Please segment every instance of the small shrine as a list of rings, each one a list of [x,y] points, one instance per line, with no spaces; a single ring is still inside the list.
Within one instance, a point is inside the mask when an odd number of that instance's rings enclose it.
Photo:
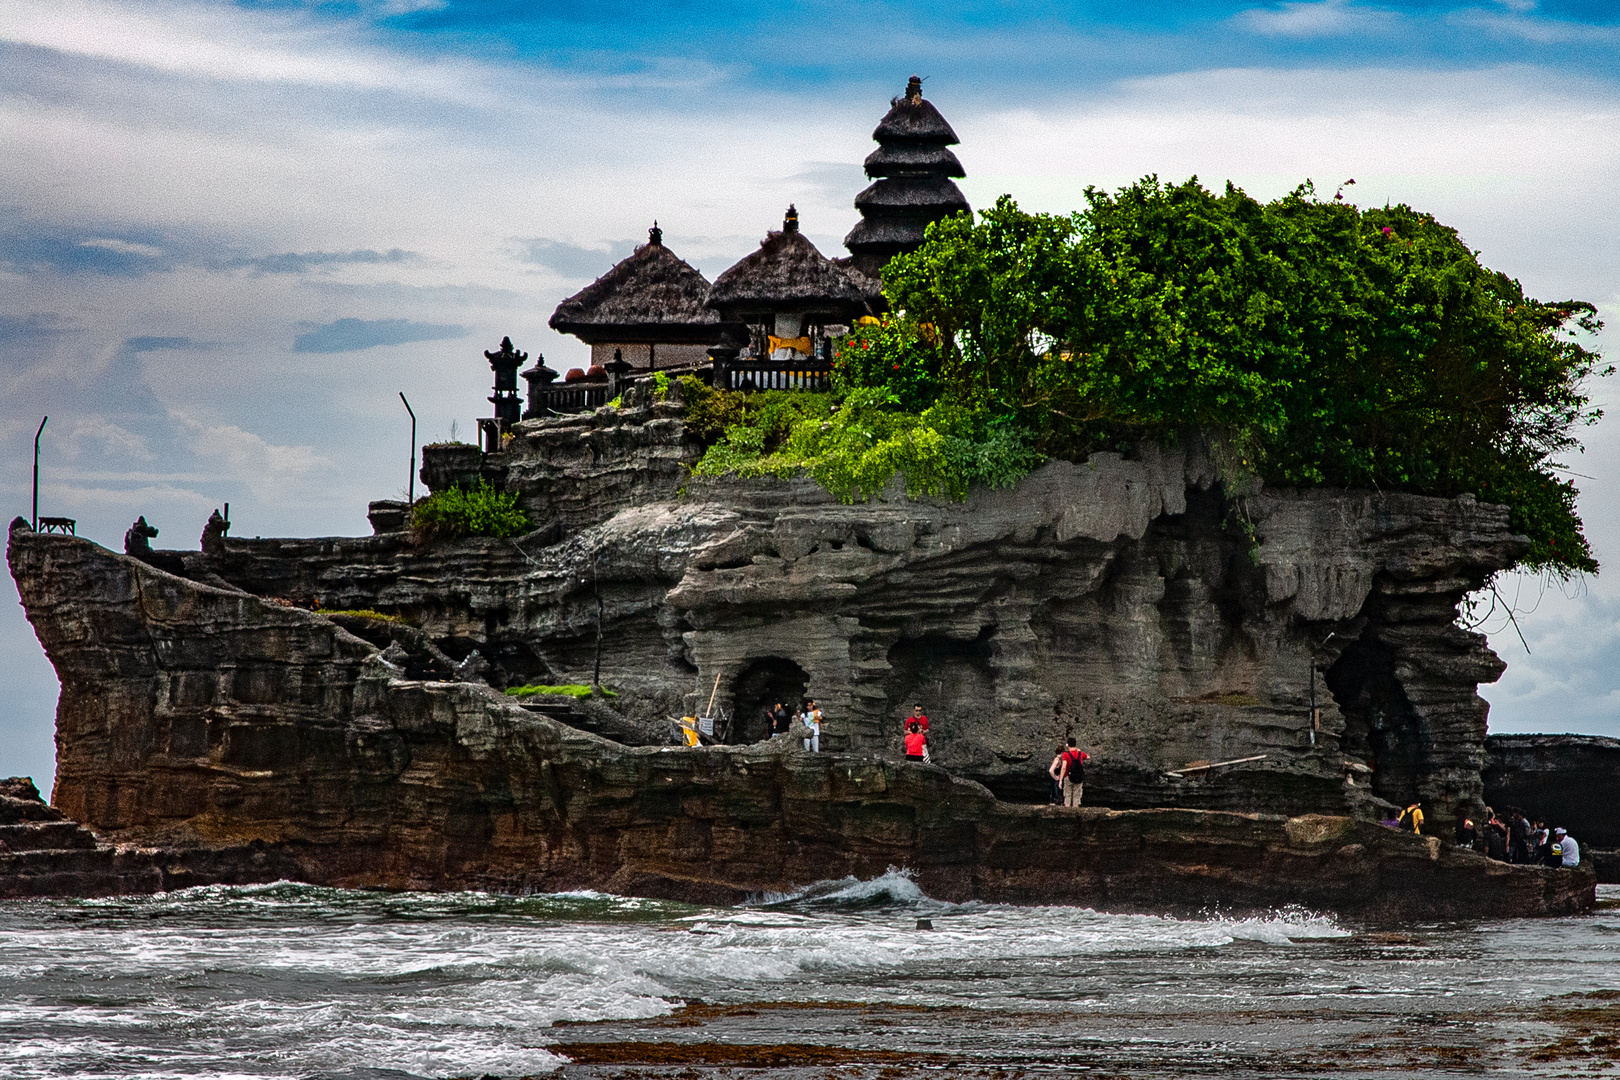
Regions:
[[[706,350],[730,333],[740,336],[743,328],[724,326],[720,314],[705,305],[711,283],[663,244],[662,231],[655,222],[645,243],[587,287],[560,303],[548,322],[552,329],[577,337],[591,346],[591,368],[605,368],[616,359],[639,371],[694,367],[707,362]]]
[[[927,224],[971,208],[952,178],[965,177],[965,171],[950,146],[958,144],[958,137],[934,105],[922,97],[921,78],[912,75],[902,98],[897,98],[872,134],[879,147],[864,160],[865,173],[875,181],[858,195],[854,201],[863,218],[844,239],[856,271],[875,277],[894,255],[915,250],[924,243]]]
[[[779,364],[811,361],[830,362],[827,329],[833,326],[847,327],[855,318],[870,313],[865,290],[845,269],[823,255],[801,231],[797,211],[790,205],[780,231],[770,231],[757,249],[718,276],[706,301],[725,322],[747,325],[747,344],[735,355],[738,361],[771,361]],[[717,369],[731,359],[718,349],[713,351]]]

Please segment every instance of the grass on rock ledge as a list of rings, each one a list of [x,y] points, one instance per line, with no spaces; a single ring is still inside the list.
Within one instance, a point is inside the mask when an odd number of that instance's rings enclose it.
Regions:
[[[580,699],[591,697],[596,689],[603,695],[609,697],[616,697],[617,693],[604,687],[594,688],[587,684],[548,685],[536,684],[510,688],[505,691],[507,695],[519,698],[538,696],[568,696]]]
[[[496,490],[486,481],[480,481],[475,488],[454,487],[434,493],[418,501],[412,511],[411,527],[426,539],[457,539],[470,536],[509,538],[523,535],[533,528],[529,515],[519,506],[517,493]]]

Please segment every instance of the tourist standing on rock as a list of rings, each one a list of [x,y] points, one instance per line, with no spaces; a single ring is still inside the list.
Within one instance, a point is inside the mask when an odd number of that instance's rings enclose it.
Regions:
[[[1544,821],[1539,819],[1534,822],[1534,828],[1531,835],[1530,850],[1530,862],[1539,863],[1544,859],[1551,842],[1551,834]]]
[[[1507,862],[1508,835],[1506,826],[1492,813],[1485,828],[1485,852],[1488,858],[1498,861]]]
[[[921,704],[914,704],[911,716],[905,721],[905,730],[909,731],[912,724],[917,725],[918,729],[926,736],[930,731],[930,721],[924,712]],[[930,742],[924,745],[924,761],[931,761]]]
[[[1515,809],[1510,810],[1509,826],[1510,830],[1509,861],[1514,864],[1528,864],[1531,860],[1531,836],[1533,829],[1523,810]]]
[[[904,740],[906,756],[908,760],[919,762],[926,762],[928,742],[928,736],[915,721],[908,721]]]
[[[1580,860],[1579,846],[1573,837],[1568,835],[1567,831],[1562,828],[1555,828],[1552,833],[1553,842],[1552,850],[1558,853],[1561,866],[1568,868],[1578,867]]]
[[[1049,800],[1052,805],[1063,805],[1063,794],[1061,778],[1062,772],[1062,759],[1064,752],[1064,747],[1060,745],[1054,751],[1054,756],[1048,771],[1051,778],[1051,784]]]
[[[804,749],[819,754],[819,738],[821,731],[822,713],[812,698],[806,704],[802,719],[809,732],[808,737],[804,738]]]
[[[1415,802],[1403,810],[1397,821],[1404,822],[1410,818],[1413,834],[1420,834],[1424,816],[1419,803]]]
[[[785,734],[788,730],[792,719],[783,702],[777,702],[774,707],[766,712],[770,737],[774,738]]]
[[[1064,807],[1080,807],[1082,798],[1084,781],[1084,766],[1089,757],[1087,753],[1078,749],[1074,738],[1068,738],[1067,747],[1060,755],[1049,772],[1061,784]]]
[[[1478,838],[1476,828],[1472,819],[1460,818],[1455,833],[1455,840],[1459,847],[1474,848]]]

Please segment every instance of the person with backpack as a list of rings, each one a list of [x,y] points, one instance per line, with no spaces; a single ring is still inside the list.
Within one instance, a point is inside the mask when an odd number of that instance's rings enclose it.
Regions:
[[[1067,741],[1067,746],[1055,761],[1049,773],[1061,786],[1063,794],[1063,806],[1068,807],[1080,807],[1083,793],[1085,762],[1089,760],[1089,754],[1077,748],[1075,739],[1071,737]]]

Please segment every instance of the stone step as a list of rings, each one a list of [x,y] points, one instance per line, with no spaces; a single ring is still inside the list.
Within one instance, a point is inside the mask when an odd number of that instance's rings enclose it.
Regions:
[[[46,850],[87,849],[95,847],[95,840],[92,834],[74,821],[33,821],[16,824],[0,825],[0,852],[26,852]]]
[[[528,711],[540,713],[549,717],[563,722],[572,723],[579,719],[579,711],[572,703],[545,701],[519,701],[520,706]]]

